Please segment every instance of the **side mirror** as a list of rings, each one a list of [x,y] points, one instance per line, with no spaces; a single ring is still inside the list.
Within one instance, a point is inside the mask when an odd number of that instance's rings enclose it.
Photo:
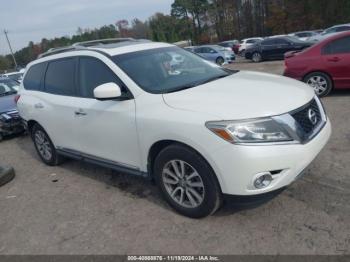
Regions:
[[[112,82],[108,83],[106,83],[96,87],[94,90],[94,97],[99,100],[106,100],[118,98],[122,96],[121,89],[118,85]]]

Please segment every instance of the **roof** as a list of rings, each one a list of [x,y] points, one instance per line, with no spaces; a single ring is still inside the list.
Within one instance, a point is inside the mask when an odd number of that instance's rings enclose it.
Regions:
[[[328,28],[328,29],[331,28],[343,26],[350,26],[350,23],[347,23],[345,24],[334,25],[334,26]]]
[[[50,49],[45,53],[42,54],[38,57],[41,58],[59,54],[76,51],[96,51],[101,52],[107,55],[113,56],[115,55],[144,50],[156,48],[170,47],[174,45],[163,43],[151,42],[150,40],[140,39],[139,40],[130,38],[117,38],[113,39],[105,39],[76,43],[71,46]]]
[[[15,71],[17,72],[5,73],[4,76],[7,76],[19,74],[23,74],[23,72],[21,72]]]

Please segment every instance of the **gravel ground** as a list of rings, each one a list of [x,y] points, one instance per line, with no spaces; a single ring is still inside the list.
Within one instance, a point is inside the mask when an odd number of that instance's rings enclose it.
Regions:
[[[230,200],[216,215],[200,220],[189,219],[174,213],[160,197],[156,188],[153,184],[142,179],[115,173],[110,170],[75,161],[69,161],[58,167],[46,167],[39,159],[29,138],[24,136],[6,140],[0,143],[0,164],[14,166],[16,170],[16,178],[10,183],[0,188],[0,254],[207,254],[350,254],[350,137],[349,124],[350,108],[349,103],[350,91],[334,93],[323,100],[333,125],[333,132],[330,142],[313,163],[305,176],[275,197],[257,205],[241,205],[239,200]],[[267,62],[256,64],[240,61],[228,67],[238,69],[264,71],[281,74],[283,70],[283,62]]]

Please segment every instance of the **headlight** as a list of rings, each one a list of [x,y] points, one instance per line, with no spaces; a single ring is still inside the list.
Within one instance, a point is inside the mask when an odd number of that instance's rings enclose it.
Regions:
[[[277,122],[270,118],[266,118],[264,119],[251,120],[243,121],[229,121],[207,122],[205,126],[217,135],[226,140],[232,143],[252,143],[275,142],[293,141],[291,137]]]

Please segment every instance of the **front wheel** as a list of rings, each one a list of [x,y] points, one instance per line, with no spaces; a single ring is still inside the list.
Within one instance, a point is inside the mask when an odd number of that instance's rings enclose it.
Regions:
[[[331,91],[333,87],[333,83],[331,79],[327,74],[320,72],[316,72],[309,74],[304,78],[304,82],[311,86],[314,90],[317,95],[317,96],[322,97],[328,95]]]
[[[183,215],[193,218],[201,218],[213,214],[220,206],[222,201],[222,197],[220,188],[213,171],[206,161],[197,153],[190,149],[184,146],[175,144],[168,147],[161,151],[155,160],[154,173],[156,181],[166,201],[178,212]]]

